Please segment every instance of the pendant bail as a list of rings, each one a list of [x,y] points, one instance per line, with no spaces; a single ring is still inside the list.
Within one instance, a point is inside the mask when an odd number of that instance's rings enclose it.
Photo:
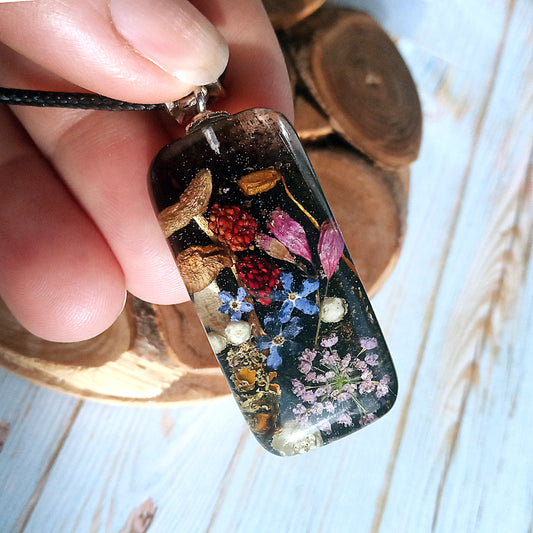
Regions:
[[[196,87],[193,92],[186,96],[173,102],[169,102],[164,104],[171,116],[177,120],[179,124],[187,124],[193,117],[207,112],[207,104],[211,98],[216,98],[224,95],[224,89],[219,79],[218,80],[211,84]]]

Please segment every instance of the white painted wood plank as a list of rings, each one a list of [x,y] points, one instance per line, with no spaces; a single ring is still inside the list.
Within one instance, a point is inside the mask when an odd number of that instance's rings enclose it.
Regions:
[[[517,303],[518,315],[511,316],[501,336],[495,339],[499,347],[496,354],[489,345],[480,356],[479,386],[473,388],[468,398],[456,448],[443,489],[440,506],[442,510],[436,520],[436,531],[494,531],[529,532],[533,516],[533,417],[530,381],[533,374],[533,338],[531,334],[533,330],[533,262],[530,262],[529,276]]]
[[[38,498],[40,480],[44,480],[46,470],[59,446],[61,439],[78,404],[78,400],[40,388],[0,369],[0,421],[9,425],[9,433],[0,455],[0,531],[5,532],[17,531],[17,519],[21,518],[22,524],[32,505],[32,495]]]
[[[260,451],[251,436],[239,459],[238,467],[226,485],[227,493],[222,497],[208,533],[232,532],[237,533],[246,533],[251,531],[328,532],[347,533],[357,531],[368,531],[372,521],[372,509],[365,508],[369,494],[377,494],[386,468],[390,444],[387,440],[387,420],[383,419],[357,434],[302,456],[280,459]]]
[[[25,531],[38,533],[77,532],[118,532],[125,524],[131,511],[150,498],[157,509],[152,526],[153,531],[204,531],[211,516],[205,511],[214,507],[218,497],[222,481],[245,429],[243,419],[232,416],[233,399],[225,399],[206,405],[172,409],[153,409],[111,406],[86,403],[80,413],[49,476],[45,489]]]
[[[491,523],[498,511],[486,505],[476,506],[476,487],[470,485],[473,492],[466,492],[465,480],[487,467],[480,459],[489,457],[493,438],[500,444],[502,436],[494,430],[495,419],[507,432],[508,419],[489,411],[475,441],[467,444],[471,457],[458,466],[454,454],[465,433],[480,424],[481,414],[474,407],[476,373],[496,354],[505,359],[500,341],[510,325],[505,321],[511,311],[516,312],[517,298],[520,287],[516,282],[530,249],[531,218],[530,189],[524,188],[532,145],[531,62],[529,36],[530,26],[523,21],[533,21],[533,5],[529,2],[517,2],[503,55],[472,165],[458,225],[430,327],[430,334],[418,376],[398,457],[394,464],[392,484],[384,487],[383,502],[386,506],[381,526],[382,531],[418,531],[430,531],[434,525],[437,531],[478,531],[477,522]],[[509,413],[509,376],[494,383],[490,381],[491,373],[479,373],[481,389],[493,387],[491,398],[502,403]],[[530,505],[519,508],[517,528],[504,530],[525,532],[531,523],[522,519],[532,511]],[[488,492],[483,499],[491,499],[501,488],[491,484],[490,469],[485,480]],[[506,450],[499,447],[494,461],[504,461],[507,457]],[[404,498],[408,477],[411,484],[409,499]],[[518,360],[514,345],[506,349]],[[517,495],[512,485],[503,489]],[[458,529],[455,519],[462,515]],[[532,472],[526,470],[521,476],[529,476]],[[449,494],[462,494],[454,500]]]

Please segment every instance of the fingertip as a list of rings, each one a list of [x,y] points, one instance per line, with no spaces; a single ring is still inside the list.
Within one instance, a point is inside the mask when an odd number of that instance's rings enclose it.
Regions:
[[[139,299],[158,305],[174,305],[189,301],[189,296],[167,244],[161,235],[154,240],[150,247],[151,251],[143,255],[142,260],[137,262],[137,268],[129,268],[126,277],[127,290]]]
[[[126,294],[123,285],[101,283],[100,287],[94,284],[88,284],[82,279],[76,288],[70,282],[63,287],[56,287],[48,281],[39,287],[36,283],[30,284],[15,298],[6,297],[6,303],[21,325],[33,334],[47,341],[60,342],[78,342],[92,338],[102,333],[111,326],[120,314],[125,304]]]

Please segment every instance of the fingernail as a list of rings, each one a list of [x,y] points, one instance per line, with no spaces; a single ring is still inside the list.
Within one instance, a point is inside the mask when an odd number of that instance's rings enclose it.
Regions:
[[[109,4],[112,21],[117,31],[136,51],[181,81],[192,86],[202,85],[214,82],[222,73],[227,65],[228,55],[228,47],[222,36],[209,21],[187,2],[174,0],[110,0]]]

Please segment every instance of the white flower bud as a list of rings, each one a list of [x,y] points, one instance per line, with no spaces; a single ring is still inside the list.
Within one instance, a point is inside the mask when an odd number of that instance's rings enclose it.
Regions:
[[[328,323],[332,323],[339,322],[347,314],[348,308],[346,301],[344,299],[336,297],[326,297],[323,302],[321,309],[320,317],[322,321]]]
[[[215,332],[209,332],[207,336],[213,350],[217,354],[221,352],[225,349],[227,345],[227,341],[225,337]]]
[[[230,322],[225,329],[225,333],[228,340],[231,344],[235,345],[239,345],[249,340],[251,335],[251,326],[248,322],[242,321],[236,322]]]

